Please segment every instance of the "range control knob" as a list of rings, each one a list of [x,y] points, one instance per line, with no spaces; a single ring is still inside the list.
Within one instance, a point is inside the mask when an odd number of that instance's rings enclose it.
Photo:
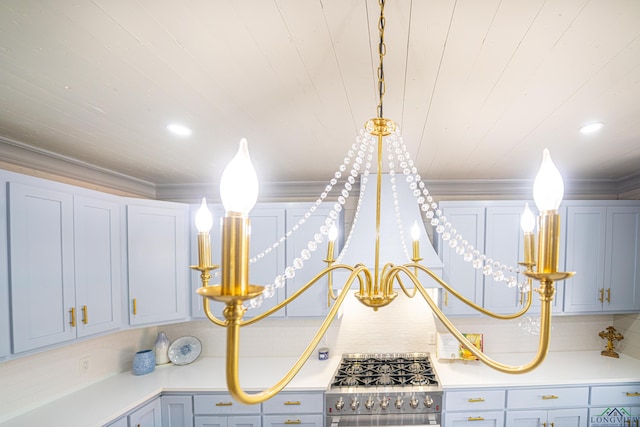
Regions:
[[[370,410],[373,408],[374,404],[374,402],[372,396],[369,396],[365,402],[364,405],[366,409]]]
[[[433,404],[433,400],[430,395],[426,395],[424,402],[424,404],[427,408],[431,408],[431,407]]]
[[[380,402],[380,406],[381,410],[386,410],[388,407],[390,400],[391,399],[387,397],[383,397]]]
[[[358,402],[357,397],[354,396],[351,400],[350,407],[353,411],[357,410],[357,409],[359,405],[359,400]]]
[[[395,402],[395,406],[397,409],[401,409],[403,405],[404,402],[403,401],[401,398],[401,396],[397,396],[397,398]]]
[[[410,407],[414,409],[416,409],[417,408],[419,404],[419,400],[417,399],[415,395],[413,395],[410,400],[409,403]]]
[[[344,400],[342,400],[342,396],[341,395],[338,399],[338,401],[336,403],[336,408],[338,411],[342,411],[342,408],[344,408]]]

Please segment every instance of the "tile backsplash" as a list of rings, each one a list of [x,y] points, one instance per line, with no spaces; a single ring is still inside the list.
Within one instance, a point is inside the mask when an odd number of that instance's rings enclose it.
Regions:
[[[171,341],[186,334],[198,337],[203,342],[203,357],[215,357],[224,356],[225,330],[212,324],[207,320],[199,320],[184,323],[124,331],[102,337],[90,339],[71,345],[0,363],[0,422],[118,373],[130,370],[134,352],[151,347],[159,331],[163,329]],[[425,351],[435,353],[435,346],[429,343],[428,336],[443,327],[436,322],[423,300],[399,296],[393,304],[376,312],[362,305],[354,298],[348,298],[344,305],[343,314],[334,323],[319,346],[330,348],[331,354],[358,352],[392,352]],[[613,323],[625,336],[625,340],[619,345],[620,351],[640,359],[640,315],[594,315],[590,316],[555,316],[553,320],[551,351],[596,350],[604,348],[604,344],[597,333]],[[320,325],[321,319],[277,320],[267,319],[260,323],[242,328],[241,355],[247,357],[299,356]],[[472,319],[453,319],[460,331],[485,334],[485,350],[490,354],[536,351],[538,336],[527,333],[516,321],[502,322],[476,318]],[[80,373],[79,361],[88,356],[90,365],[87,372]]]

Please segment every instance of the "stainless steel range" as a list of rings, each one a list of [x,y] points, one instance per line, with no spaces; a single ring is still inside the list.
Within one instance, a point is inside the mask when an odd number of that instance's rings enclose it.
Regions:
[[[405,353],[403,354],[348,354],[344,356],[326,393],[326,405],[327,427],[368,426],[439,426],[441,417],[442,391],[428,353]]]

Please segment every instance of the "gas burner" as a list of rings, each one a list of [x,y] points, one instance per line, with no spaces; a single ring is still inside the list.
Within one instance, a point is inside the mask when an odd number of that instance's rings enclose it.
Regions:
[[[412,386],[437,386],[438,382],[435,374],[432,369],[428,354],[424,353],[412,353],[414,354],[366,355],[345,355],[342,360],[331,385],[333,387],[364,387],[387,386],[399,387]]]

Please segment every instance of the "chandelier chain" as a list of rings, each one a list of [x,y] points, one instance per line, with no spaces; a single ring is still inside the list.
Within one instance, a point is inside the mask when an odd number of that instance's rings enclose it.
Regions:
[[[379,100],[377,108],[377,118],[383,118],[383,98],[385,94],[386,88],[384,76],[384,67],[383,60],[386,53],[386,45],[384,41],[385,19],[384,12],[385,0],[379,0],[380,11],[380,15],[378,23],[379,39],[378,49],[379,61],[379,65],[377,70],[378,78],[378,94]]]

